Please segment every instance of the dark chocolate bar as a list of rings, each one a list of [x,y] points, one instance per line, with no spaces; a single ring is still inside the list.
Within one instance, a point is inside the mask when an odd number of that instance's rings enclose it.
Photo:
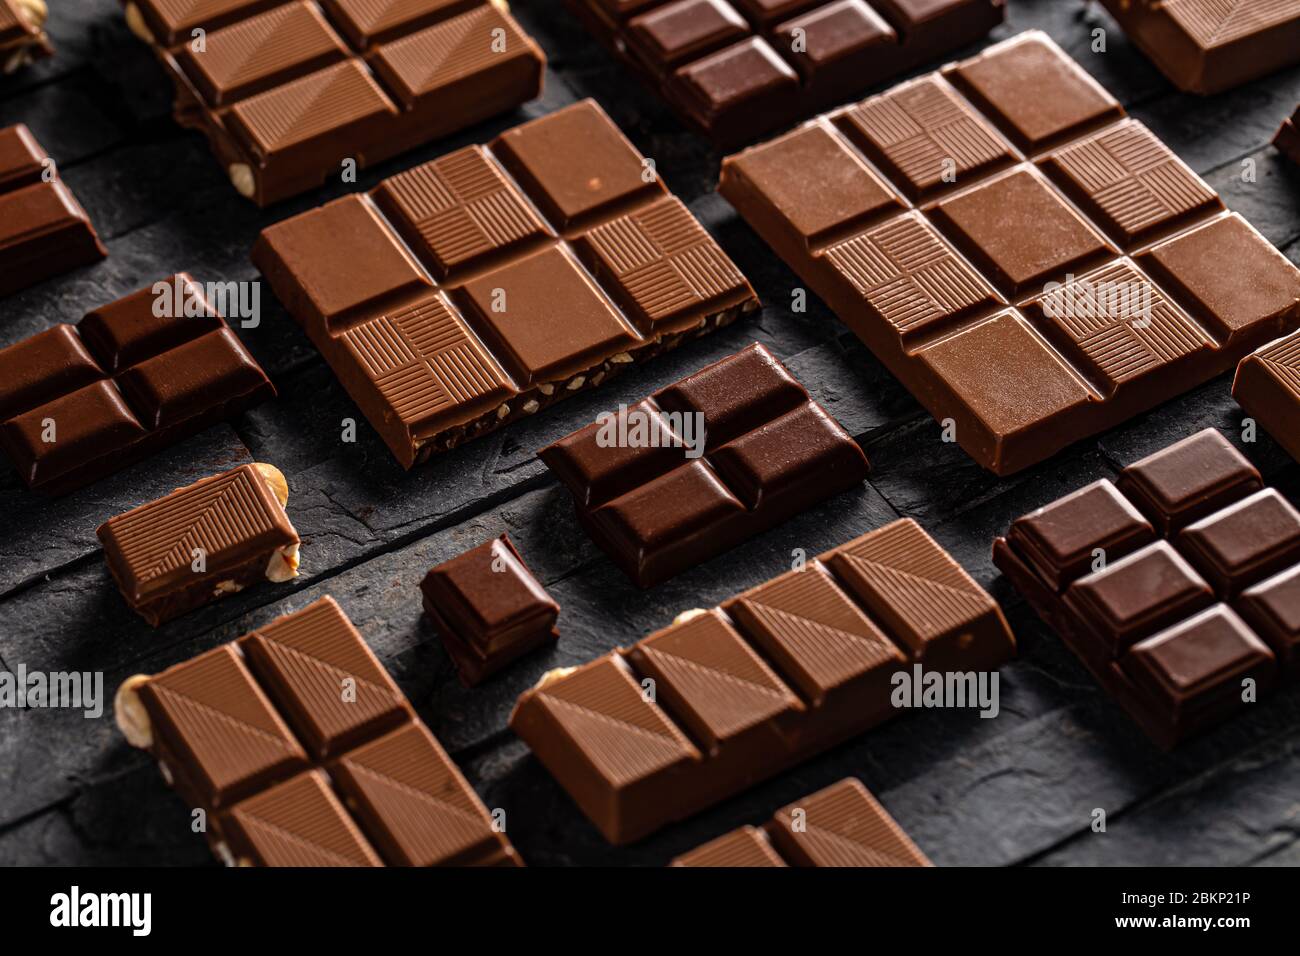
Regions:
[[[523,865],[510,842],[335,601],[326,597],[239,638],[153,676],[135,675],[123,683],[115,698],[115,718],[128,742],[156,757],[165,780],[191,808],[204,810],[208,845],[229,866]]]
[[[260,463],[247,465],[199,481],[111,519],[96,529],[110,571],[128,605],[154,627],[196,608],[265,580],[280,584],[298,575],[300,540],[284,510],[289,492],[283,475],[273,466]]]
[[[7,295],[48,278],[103,259],[107,254],[87,215],[67,186],[59,179],[53,162],[23,123],[0,130],[0,296]]]
[[[1300,0],[1110,0],[1101,1],[1132,41],[1178,89],[1197,94],[1219,93],[1300,61]]]
[[[1274,437],[1296,460],[1300,462],[1300,332],[1269,344],[1243,359],[1237,368],[1232,393],[1240,406]]]
[[[473,686],[527,652],[558,639],[557,622],[559,607],[529,570],[506,533],[431,569],[420,584],[425,612],[438,631],[464,685]]]
[[[1300,164],[1300,106],[1298,106],[1294,115],[1284,121],[1273,141],[1276,147],[1288,158],[1295,163]]]
[[[759,308],[753,290],[717,244],[593,101],[588,100],[505,132],[488,147],[468,147],[385,180],[369,194],[348,196],[264,229],[253,250],[253,260],[404,468],[595,385],[626,367]]]
[[[856,778],[848,778],[782,808],[761,828],[746,826],[718,838],[672,860],[673,867],[927,867],[933,865],[869,791]]]
[[[62,494],[77,489],[215,423],[234,416],[275,395],[275,387],[192,278],[181,273],[89,313],[76,326],[60,324],[0,350],[0,446],[27,486],[49,494]]]
[[[316,187],[339,174],[346,160],[364,168],[505,111],[540,95],[545,59],[541,49],[511,18],[505,0],[289,0],[214,0],[204,3],[178,3],[173,0],[123,0],[128,27],[152,46],[176,86],[176,121],[203,133],[240,194],[262,206]]]
[[[860,448],[764,346],[757,343],[661,390],[631,409],[621,409],[539,451],[539,457],[572,493],[580,522],[592,538],[639,587],[650,587],[723,552],[827,498],[864,481],[870,468]]]
[[[894,676],[904,670],[980,672],[995,669],[1014,655],[1015,641],[996,602],[915,522],[905,518],[869,533],[712,609],[685,612],[670,627],[580,667],[552,671],[518,700],[509,723],[608,841],[624,844],[692,814],[886,720],[898,711],[892,699]]]
[[[1254,698],[1265,695],[1276,683],[1300,678],[1300,513],[1274,489],[1264,488],[1259,473],[1219,432],[1209,428],[1125,468],[1118,482],[1099,480],[1014,522],[1006,537],[995,540],[994,562],[1111,694],[1153,740],[1166,749],[1248,707],[1245,681],[1253,681]]]
[[[1105,430],[1227,370],[1260,345],[1300,326],[1300,271],[1238,215],[1227,213],[1215,192],[1042,33],[1033,30],[863,102],[829,114],[783,137],[723,160],[720,190],[752,226],[906,386],[977,462],[1001,476],[1040,462],[1071,443]]]
[[[0,0],[0,74],[9,75],[38,59],[52,55],[54,50],[44,29],[48,16],[47,0]]]
[[[896,78],[937,57],[979,40],[1003,20],[1005,0],[566,0],[570,9],[602,42],[628,64],[688,122],[720,145],[733,148],[849,99],[886,80]]]

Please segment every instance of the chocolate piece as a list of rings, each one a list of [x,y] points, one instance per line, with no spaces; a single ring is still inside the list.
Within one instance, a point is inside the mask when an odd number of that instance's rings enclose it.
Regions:
[[[1265,346],[1243,359],[1237,368],[1232,394],[1242,408],[1272,435],[1275,440],[1296,460],[1300,462],[1300,332]]]
[[[50,56],[55,52],[44,29],[48,16],[48,9],[45,0],[0,0],[0,74],[11,74],[38,59]]]
[[[540,94],[546,57],[509,14],[505,0],[410,0],[378,4],[364,0],[228,0],[205,4],[177,4],[168,0],[123,0],[128,27],[152,47],[176,86],[175,120],[204,134],[240,194],[263,206],[321,185],[350,160],[364,168],[512,108]]]
[[[289,493],[282,474],[271,465],[246,465],[200,481],[109,520],[96,530],[110,571],[129,606],[154,627],[265,579],[279,584],[297,576],[300,540],[283,509]]]
[[[673,859],[669,865],[676,867],[784,867],[788,865],[775,851],[765,830],[749,826],[745,826],[715,839]]]
[[[1244,708],[1243,680],[1253,680],[1257,693],[1267,692],[1276,681],[1300,676],[1300,513],[1273,489],[1262,489],[1259,473],[1216,430],[1208,429],[1124,468],[1117,486],[1104,479],[1017,520],[993,548],[994,562],[1112,695],[1154,741],[1167,748]]]
[[[1113,426],[1229,369],[1254,348],[1300,325],[1300,271],[1239,216],[1227,212],[1216,194],[1041,32],[1030,31],[873,98],[828,114],[788,134],[723,160],[720,192],[940,422],[952,422],[956,440],[978,463],[1002,476],[1036,464],[1071,443]]]
[[[87,215],[69,189],[57,176],[53,161],[37,142],[24,124],[0,128],[0,297],[75,268],[99,261],[108,255]],[[0,36],[3,30],[4,0],[0,0]]]
[[[346,197],[264,229],[253,250],[253,260],[404,468],[604,381],[626,367],[759,308],[751,286],[687,209],[669,192],[594,101],[585,101],[508,131],[487,147],[468,147],[385,180],[369,194]]]
[[[736,146],[861,93],[872,86],[901,75],[942,54],[978,40],[1004,19],[1004,0],[670,0],[569,0],[568,7],[602,42],[630,66],[687,121],[719,145]]]
[[[1293,162],[1300,164],[1300,106],[1298,106],[1294,115],[1284,121],[1273,141],[1275,146],[1288,158]]]
[[[234,416],[276,394],[273,385],[190,276],[181,273],[87,314],[76,326],[60,324],[0,350],[0,446],[27,486],[51,495],[67,493],[114,472],[211,425]]]
[[[869,464],[857,445],[767,350],[757,343],[655,393],[632,409],[603,415],[596,422],[539,451],[539,456],[572,492],[580,522],[596,542],[640,587],[649,587],[710,558],[865,479]]]
[[[431,569],[420,584],[425,612],[437,630],[463,684],[472,687],[523,654],[558,638],[557,622],[559,607],[529,570],[506,533]]]
[[[207,813],[207,839],[215,854],[229,865],[279,866],[474,865],[522,865],[516,852],[454,764],[421,721],[335,601],[325,597],[252,633],[153,676],[135,675],[122,684],[115,699],[115,718],[129,743],[154,755],[166,780],[190,806]]]
[[[1250,0],[1238,3],[1224,3],[1219,0],[1101,0],[1135,45],[1182,91],[1206,95],[1221,92],[1300,61],[1300,0]]]
[[[708,611],[685,612],[668,628],[578,668],[553,671],[518,700],[509,723],[608,840],[623,844],[692,814],[886,720],[894,714],[892,678],[907,667],[975,671],[997,668],[1014,654],[1015,642],[996,603],[915,522],[905,518],[863,536]]]

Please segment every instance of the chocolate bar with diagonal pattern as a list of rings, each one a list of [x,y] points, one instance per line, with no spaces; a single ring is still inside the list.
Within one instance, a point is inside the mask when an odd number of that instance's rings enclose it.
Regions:
[[[804,279],[980,465],[1000,475],[1021,470],[1225,372],[1257,347],[1300,326],[1300,271],[1241,217],[1226,211],[1218,195],[1045,35],[1032,30],[877,96],[828,114],[788,134],[723,160],[720,190],[763,239]]]
[[[1129,38],[1179,90],[1205,95],[1222,92],[1300,61],[1300,0],[1101,0],[1104,7],[1117,20]]]
[[[515,107],[541,93],[545,54],[511,17],[505,0],[212,0],[203,4],[184,0],[123,0],[128,27],[152,46],[176,87],[175,116],[180,124],[203,132],[238,192],[262,206],[316,187],[343,170],[366,167]]]
[[[115,719],[130,744],[154,755],[165,779],[192,809],[205,812],[208,845],[229,866],[519,866],[522,862],[485,807],[336,602],[326,596],[228,643],[152,676],[136,675],[122,683],[115,700]]]
[[[201,480],[109,520],[96,530],[110,571],[129,606],[153,627],[263,580],[282,583],[298,575],[300,540],[284,510],[289,491],[284,477],[274,466],[259,463],[240,466],[227,472]]]
[[[998,667],[1015,654],[1015,641],[997,604],[916,522],[904,518],[869,533],[710,609],[685,612],[669,627],[580,667],[552,671],[518,699],[509,723],[609,842],[627,843],[686,817],[888,719],[897,712],[895,678],[960,673],[964,680]]]
[[[1274,437],[1277,442],[1300,462],[1300,332],[1269,344],[1243,359],[1237,368],[1232,393],[1239,405]]]
[[[1167,749],[1251,706],[1276,684],[1300,679],[1300,512],[1274,489],[1263,488],[1259,472],[1217,431],[1209,428],[1124,468],[1117,483],[1102,479],[1016,520],[993,545],[994,562],[1106,689],[1155,742]]]
[[[572,492],[580,522],[594,540],[639,587],[649,587],[723,552],[831,496],[861,483],[869,472],[868,462],[858,446],[763,345],[756,343],[661,390],[632,408],[602,414],[597,421],[541,450],[538,455]]]
[[[747,826],[728,833],[673,859],[671,867],[927,867],[933,865],[890,815],[856,778],[848,778],[796,801],[776,812],[761,828]]]
[[[489,146],[464,148],[383,181],[369,194],[345,197],[266,228],[255,244],[252,259],[404,468],[601,383],[629,366],[759,308],[753,289],[707,232],[594,102],[587,100],[505,132]]]
[[[48,18],[48,8],[45,0],[0,0],[0,74],[11,74],[36,60],[50,56],[55,52],[44,27]]]
[[[1298,106],[1293,116],[1285,120],[1275,136],[1273,141],[1278,150],[1295,164],[1300,164],[1300,106]]]

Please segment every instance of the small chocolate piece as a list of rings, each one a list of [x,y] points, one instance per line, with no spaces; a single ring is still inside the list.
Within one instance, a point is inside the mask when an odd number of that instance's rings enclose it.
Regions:
[[[154,50],[176,87],[175,120],[204,134],[240,194],[263,206],[319,186],[350,160],[364,168],[515,107],[540,94],[545,61],[543,52],[510,15],[505,0],[410,0],[376,3],[366,0],[228,0],[204,4],[178,4],[169,0],[123,0],[127,25]],[[194,43],[195,32],[204,30],[202,46]]]
[[[639,587],[650,587],[725,550],[864,480],[870,468],[859,447],[761,344],[755,344],[655,393],[631,410],[613,413],[541,450],[538,457],[570,488],[582,526]]]
[[[1284,121],[1273,141],[1275,146],[1288,158],[1295,163],[1300,164],[1300,106],[1298,106],[1294,115]]]
[[[888,719],[895,713],[893,677],[909,666],[929,670],[980,671],[998,667],[1014,654],[1015,643],[997,604],[914,522],[905,518],[863,536],[710,610],[685,612],[669,627],[581,667],[552,672],[519,698],[509,722],[608,841],[626,843],[694,813]],[[857,816],[832,813],[828,833],[843,825],[848,840],[871,830]],[[723,851],[748,858],[766,855],[752,841]],[[829,854],[825,846],[805,852]]]
[[[437,630],[463,684],[472,687],[525,653],[558,639],[557,622],[559,607],[529,570],[506,533],[432,568],[420,584],[425,612]]]
[[[99,261],[108,255],[87,215],[69,189],[57,176],[53,161],[37,142],[24,124],[0,128],[0,297],[76,268]],[[0,37],[3,33],[4,4],[7,0],[0,0]],[[0,39],[0,57],[4,56]]]
[[[0,0],[0,74],[11,74],[38,59],[50,56],[55,52],[44,27],[48,17],[47,0]]]
[[[788,865],[775,851],[765,830],[749,826],[745,826],[715,839],[673,859],[669,866],[676,867],[784,867]]]
[[[1179,90],[1205,95],[1222,92],[1300,61],[1300,0],[1244,0],[1238,3],[1225,3],[1220,0],[1101,0],[1104,6],[1135,44]]]
[[[60,324],[0,350],[0,446],[27,486],[53,496],[75,490],[276,395],[274,386],[191,277],[182,273],[87,314],[76,326]]]
[[[225,473],[207,478],[109,520],[97,529],[108,567],[129,606],[154,627],[265,579],[280,584],[298,575],[300,539],[284,511],[289,492],[282,474],[270,464],[243,465]]]
[[[1030,31],[855,105],[847,106],[723,161],[719,191],[939,421],[951,423],[958,443],[980,464],[1002,476],[1035,464],[1074,442],[1114,426],[1222,373],[1265,342],[1300,326],[1300,271],[1241,217],[1227,212],[1216,193],[1042,32]]]
[[[131,745],[149,751],[158,761],[164,777],[190,807],[207,812],[207,839],[215,854],[230,866],[522,865],[517,854],[452,761],[423,724],[336,602],[327,596],[238,639],[153,676],[135,675],[122,684],[115,699],[115,720]]]
[[[404,468],[601,383],[629,366],[759,308],[751,286],[685,206],[669,194],[646,162],[595,103],[588,100],[509,130],[487,147],[468,147],[385,180],[368,195],[352,195],[264,229],[253,250],[254,261]]]
[[[687,121],[719,145],[734,147],[850,98],[883,81],[902,75],[942,54],[979,40],[1004,19],[1004,0],[673,0],[665,3],[654,0],[569,0],[568,6],[601,41],[631,67]]]
[[[1261,476],[1219,432],[1209,428],[1125,468],[1117,485],[1100,481],[1015,521],[1006,537],[994,541],[994,562],[1111,694],[1153,740],[1165,748],[1217,724],[1246,705],[1242,681],[1253,680],[1257,695],[1300,674],[1300,513],[1274,489],[1261,489]]]
[[[1239,405],[1265,429],[1295,460],[1300,461],[1300,332],[1267,345],[1242,360],[1237,369],[1232,392]]]

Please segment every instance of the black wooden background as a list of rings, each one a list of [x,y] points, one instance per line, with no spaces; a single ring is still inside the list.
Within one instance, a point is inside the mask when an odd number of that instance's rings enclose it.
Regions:
[[[362,185],[585,96],[595,96],[745,270],[767,305],[762,314],[633,370],[614,382],[404,474],[265,285],[261,327],[238,332],[280,388],[279,399],[68,498],[47,503],[25,492],[11,473],[0,479],[0,661],[6,669],[104,671],[107,695],[130,673],[158,671],[329,593],[340,602],[490,806],[506,808],[509,835],[530,864],[663,864],[672,856],[849,774],[861,777],[937,864],[1300,864],[1300,692],[1284,694],[1168,756],[1151,746],[991,566],[990,543],[1018,515],[1207,425],[1240,440],[1241,416],[1224,377],[1023,474],[999,481],[973,464],[814,296],[800,316],[787,309],[796,279],[713,192],[720,159],[580,29],[557,0],[518,0],[515,13],[551,57],[544,97],[518,111],[364,173]],[[786,568],[793,547],[815,553],[902,515],[916,518],[1002,601],[1020,642],[1020,658],[1002,670],[1002,713],[992,721],[953,711],[912,713],[629,849],[608,846],[505,724],[515,697],[549,668],[580,663],[665,625],[682,609],[711,605]],[[764,342],[865,447],[874,467],[870,483],[647,593],[635,589],[578,530],[568,497],[534,458],[535,451],[621,401],[631,401],[755,340]],[[202,139],[170,121],[171,87],[149,51],[126,31],[115,0],[51,0],[57,57],[0,82],[0,126],[25,121],[55,159],[112,252],[109,260],[0,301],[0,345],[11,343],[181,269],[203,280],[254,280],[248,253],[259,228],[349,189],[340,185],[260,212],[235,194]],[[150,759],[123,743],[108,712],[96,721],[70,711],[0,709],[0,863],[211,864],[207,849]],[[128,611],[108,575],[93,532],[101,520],[192,480],[252,459],[276,463],[290,479],[290,515],[304,539],[302,574],[292,585],[258,587],[153,630]],[[1300,97],[1300,69],[1207,100],[1177,94],[1101,11],[1078,0],[1013,0],[998,39],[1032,26],[1045,29],[1293,260],[1300,261],[1300,176],[1266,144]],[[428,567],[505,530],[562,606],[559,648],[528,657],[479,688],[464,690],[421,612],[417,584]],[[1243,450],[1297,502],[1300,468],[1265,436]],[[340,442],[342,418],[359,419],[357,443]],[[1092,30],[1106,30],[1108,53],[1091,52]],[[1107,833],[1091,832],[1093,809],[1107,811]]]

